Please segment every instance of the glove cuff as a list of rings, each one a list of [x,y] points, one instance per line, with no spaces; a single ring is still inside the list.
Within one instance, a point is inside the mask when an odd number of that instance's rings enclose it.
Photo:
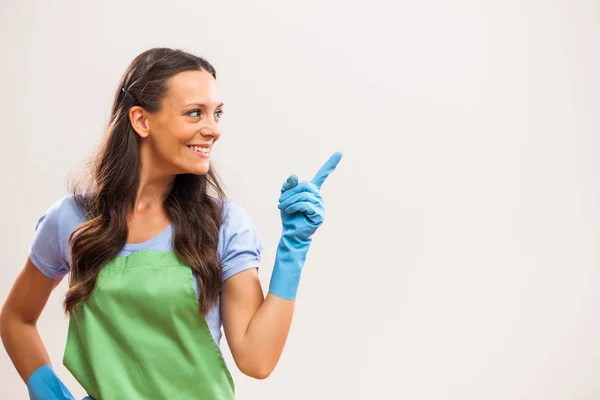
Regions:
[[[73,396],[56,374],[53,368],[50,364],[45,364],[36,370],[28,379],[26,383],[29,393],[30,400],[47,400],[51,399],[62,400],[75,400]]]
[[[302,269],[304,265],[311,241],[295,242],[284,236],[282,236],[277,249],[277,253],[269,288],[269,292],[278,297],[289,300],[295,300],[301,276]]]

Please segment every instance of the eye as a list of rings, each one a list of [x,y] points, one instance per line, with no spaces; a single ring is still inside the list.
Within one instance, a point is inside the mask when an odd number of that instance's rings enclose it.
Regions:
[[[200,117],[201,115],[201,110],[197,109],[196,109],[188,112],[187,115],[194,117]]]
[[[215,111],[215,114],[214,114],[217,119],[220,119],[222,116],[224,112],[223,110],[219,110]]]

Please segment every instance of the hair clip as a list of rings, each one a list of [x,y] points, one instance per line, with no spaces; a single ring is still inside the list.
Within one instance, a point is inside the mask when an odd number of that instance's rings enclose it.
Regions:
[[[135,100],[132,94],[127,90],[126,90],[124,86],[122,86],[121,90],[124,94],[126,98],[127,97],[130,98],[134,103],[135,101]]]

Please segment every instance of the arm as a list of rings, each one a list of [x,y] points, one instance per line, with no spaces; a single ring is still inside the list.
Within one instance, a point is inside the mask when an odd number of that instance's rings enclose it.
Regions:
[[[221,309],[225,334],[236,364],[242,373],[257,379],[264,379],[269,376],[277,364],[285,344],[291,324],[294,307],[294,301],[283,299],[269,293],[265,300],[256,268],[239,273],[225,281],[222,291]]]
[[[59,284],[62,279],[50,279],[38,270],[29,258],[22,271],[17,278],[0,313],[0,336],[7,352],[17,371],[27,386],[31,400],[74,400],[73,396],[54,372],[46,349],[42,341],[36,326],[39,317],[53,289]]]
[[[77,225],[80,218],[74,203],[70,197],[66,197],[54,203],[37,221],[34,236],[29,250],[29,257],[13,285],[0,313],[0,337],[7,352],[17,371],[28,387],[30,400],[56,400],[75,399],[54,372],[50,359],[36,326],[38,319],[44,308],[51,293],[68,272],[69,266],[64,257],[64,249],[61,243],[66,243],[71,232],[70,225]]]
[[[284,183],[279,201],[283,230],[277,249],[276,257],[267,297],[264,298],[256,268],[241,272],[227,279],[222,287],[221,309],[225,334],[237,366],[245,374],[258,379],[263,379],[269,376],[274,369],[282,353],[290,329],[301,272],[315,231],[323,222],[324,208],[319,189],[327,177],[335,168],[341,159],[341,154],[336,152],[319,171],[311,181],[298,183],[297,177],[293,175]]]
[[[50,365],[50,360],[36,326],[37,321],[53,289],[59,284],[60,280],[53,280],[45,276],[34,266],[32,262],[28,259],[23,269],[15,281],[3,306],[0,316],[0,336],[6,351],[22,379],[26,382],[33,372],[43,365]]]

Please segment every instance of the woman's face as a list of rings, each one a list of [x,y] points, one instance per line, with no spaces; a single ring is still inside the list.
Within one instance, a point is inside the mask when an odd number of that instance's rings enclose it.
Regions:
[[[162,173],[171,174],[192,173],[200,176],[209,172],[211,152],[214,143],[220,138],[220,121],[223,105],[217,88],[216,81],[210,73],[205,71],[185,71],[174,76],[170,79],[167,92],[162,101],[161,108],[158,112],[147,115],[147,136],[142,142],[142,158],[146,152],[146,159],[150,155],[153,168],[160,168]]]

